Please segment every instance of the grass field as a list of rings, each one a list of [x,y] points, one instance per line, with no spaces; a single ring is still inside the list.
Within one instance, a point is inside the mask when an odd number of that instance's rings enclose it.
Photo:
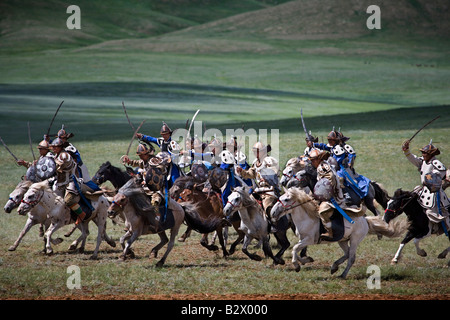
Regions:
[[[450,90],[449,39],[442,36],[444,28],[431,16],[416,14],[425,12],[439,16],[437,12],[409,6],[398,15],[410,13],[418,24],[408,27],[404,34],[397,32],[408,16],[393,18],[391,10],[383,15],[386,28],[376,35],[360,29],[348,36],[338,32],[325,36],[314,34],[318,27],[330,30],[332,26],[307,24],[308,28],[295,27],[296,5],[306,3],[299,1],[278,6],[274,1],[230,1],[226,7],[218,1],[209,1],[215,7],[212,15],[195,1],[182,1],[175,11],[165,2],[153,1],[128,7],[118,0],[108,8],[81,1],[84,22],[81,34],[55,32],[67,17],[64,5],[59,0],[38,7],[31,5],[18,8],[14,2],[1,3],[10,16],[1,15],[0,58],[0,135],[17,157],[31,160],[26,123],[30,122],[34,148],[42,138],[59,103],[65,101],[51,130],[54,134],[64,123],[92,175],[106,159],[118,167],[120,156],[126,152],[132,133],[121,106],[123,100],[134,125],[148,119],[141,132],[156,136],[164,119],[173,129],[183,127],[197,109],[201,110],[197,118],[209,128],[228,129],[278,129],[280,134],[280,164],[301,153],[305,146],[300,114],[302,108],[308,130],[324,141],[333,126],[340,127],[357,153],[356,169],[360,173],[383,184],[391,196],[398,187],[409,191],[420,182],[418,172],[403,156],[400,145],[426,122],[440,114],[439,119],[413,139],[412,148],[415,153],[431,139],[441,149],[440,161],[450,166]],[[102,244],[98,262],[88,260],[97,235],[92,226],[86,254],[69,254],[66,250],[76,234],[55,248],[56,254],[49,257],[40,254],[42,243],[35,226],[15,252],[6,251],[18,235],[27,219],[14,213],[0,215],[0,299],[15,298],[169,298],[184,297],[191,298],[290,297],[349,297],[374,299],[378,297],[449,299],[447,259],[441,261],[436,257],[449,243],[443,236],[424,239],[422,247],[429,253],[425,258],[417,256],[412,242],[406,246],[402,260],[395,267],[389,264],[401,240],[367,236],[358,250],[357,260],[345,282],[329,273],[330,264],[342,254],[337,244],[310,247],[308,252],[316,260],[297,273],[292,270],[290,249],[285,254],[286,266],[272,267],[269,260],[250,261],[240,251],[226,259],[199,246],[200,235],[195,234],[185,243],[177,243],[163,268],[157,269],[147,255],[159,239],[156,235],[144,236],[134,244],[137,259],[123,262],[118,259],[121,250]],[[0,200],[4,203],[26,170],[17,166],[4,148],[0,147]],[[71,264],[81,267],[82,289],[67,289],[67,269]],[[381,268],[381,289],[369,290],[366,284],[370,264]],[[349,8],[343,6],[339,11],[323,10],[330,23],[337,22]],[[270,31],[263,28],[265,19],[276,18],[279,13],[286,21]],[[108,233],[117,241],[123,233],[123,226],[108,224]],[[346,28],[357,26],[367,16],[355,13]],[[122,25],[118,23],[120,10],[137,18]],[[53,4],[63,9],[63,18],[53,8]],[[419,5],[421,1],[400,2]],[[291,245],[297,241],[290,232]],[[311,34],[304,40],[299,34]],[[438,33],[431,37],[429,29]]]

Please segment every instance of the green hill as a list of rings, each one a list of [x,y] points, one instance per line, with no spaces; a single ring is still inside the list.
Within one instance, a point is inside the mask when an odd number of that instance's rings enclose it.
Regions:
[[[70,3],[61,0],[41,1],[34,1],[30,0],[18,1],[7,0],[0,2],[0,52],[19,52],[80,47],[115,39],[152,37],[249,11],[269,7],[286,1],[258,0],[158,0],[143,1],[135,0],[127,1],[123,0],[99,1],[80,0],[76,2],[81,12],[81,30],[69,30],[66,26],[66,21],[71,15],[65,12]]]

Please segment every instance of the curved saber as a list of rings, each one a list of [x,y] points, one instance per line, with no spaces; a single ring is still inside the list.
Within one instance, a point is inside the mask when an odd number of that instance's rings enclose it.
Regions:
[[[123,100],[122,102],[123,110],[124,110],[126,117],[128,121],[128,122],[132,128],[134,131],[135,129],[135,128],[131,122],[128,116],[127,111],[125,107]]]
[[[189,128],[186,134],[185,143],[187,143],[188,136],[190,136],[190,132],[192,127],[192,125],[194,122],[196,117],[200,110],[199,108],[194,115],[190,123]]]
[[[47,132],[47,136],[49,136],[51,128],[55,118],[56,118],[57,113],[58,115],[59,110],[64,102],[64,100],[63,100],[58,107],[52,119],[48,129]]]
[[[145,122],[147,120],[143,120],[141,123],[134,132],[132,138],[128,147],[126,155],[128,156],[131,146],[135,138],[135,136],[136,134]]]
[[[427,126],[433,122],[441,116],[438,116],[428,122],[419,129],[409,140],[410,141],[421,131]]]
[[[29,122],[27,122],[28,132],[28,136],[31,152],[32,152],[33,160],[36,160],[32,144],[31,137],[30,126]]]
[[[303,127],[306,137],[307,138],[309,137],[308,134],[306,127],[304,122],[302,108],[301,110],[301,119]]]
[[[11,151],[7,146],[6,144],[0,136],[0,140],[3,145],[6,149],[16,161],[17,162],[19,160]]]

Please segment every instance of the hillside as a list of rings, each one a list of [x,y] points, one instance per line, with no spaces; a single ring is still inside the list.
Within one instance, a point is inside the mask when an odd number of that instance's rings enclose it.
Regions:
[[[90,50],[139,50],[155,52],[194,53],[223,53],[236,52],[259,53],[299,52],[310,53],[321,53],[339,55],[348,54],[347,47],[355,53],[364,53],[368,50],[374,53],[392,54],[393,48],[388,47],[392,44],[396,47],[394,51],[402,48],[405,52],[398,52],[399,56],[424,50],[425,55],[437,48],[440,53],[442,44],[447,52],[450,35],[449,5],[447,0],[438,0],[430,4],[423,0],[380,1],[382,30],[370,30],[365,26],[369,15],[366,11],[371,2],[367,0],[343,0],[339,1],[327,0],[320,1],[298,0],[258,10],[247,12],[189,27],[157,36],[141,39],[122,39],[100,43],[88,48]],[[437,57],[429,56],[432,60]]]
[[[148,1],[130,0],[112,0],[107,2],[80,0],[76,2],[81,11],[81,30],[70,30],[66,28],[66,21],[70,15],[65,12],[70,3],[62,0],[38,1],[28,0],[18,1],[6,0],[0,2],[0,52],[18,52],[81,47],[116,39],[132,39],[156,36],[168,33],[185,28],[202,24],[245,12],[261,9],[285,2],[286,0],[184,0],[152,0]]]

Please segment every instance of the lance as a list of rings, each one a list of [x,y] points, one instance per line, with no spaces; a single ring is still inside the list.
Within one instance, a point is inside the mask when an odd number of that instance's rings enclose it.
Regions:
[[[430,124],[440,117],[441,116],[438,116],[433,119],[429,121],[418,130],[408,141],[410,142],[417,134]]]
[[[126,155],[128,156],[131,146],[135,138],[136,132],[137,134],[139,130],[145,122],[147,120],[143,120],[136,130],[134,132],[132,138],[128,147]]]
[[[128,121],[128,122],[132,128],[134,131],[135,129],[135,128],[131,122],[128,116],[127,111],[125,107],[124,102],[122,102],[123,109],[125,113],[126,117]]]
[[[56,118],[57,113],[58,115],[59,110],[64,102],[64,100],[63,100],[58,107],[52,119],[48,129],[47,132],[47,136],[49,136],[51,128],[55,118]]]
[[[1,137],[0,136],[0,140],[3,145],[6,149],[16,161],[17,162],[19,160],[11,151]]]
[[[28,137],[31,151],[33,156],[33,160],[36,160],[32,144],[31,137],[30,126],[29,122],[27,122],[28,132]]]

